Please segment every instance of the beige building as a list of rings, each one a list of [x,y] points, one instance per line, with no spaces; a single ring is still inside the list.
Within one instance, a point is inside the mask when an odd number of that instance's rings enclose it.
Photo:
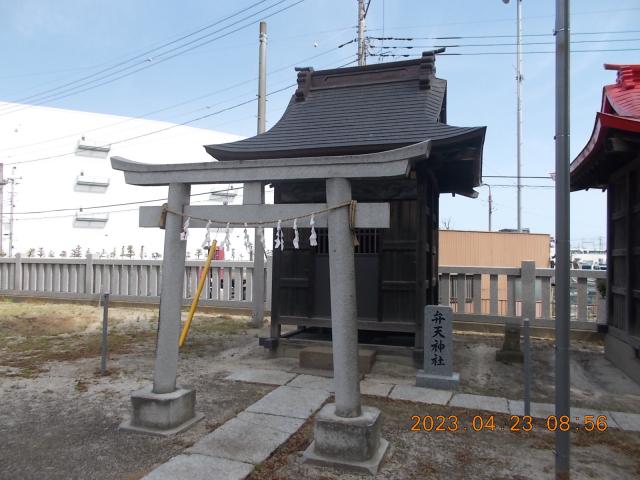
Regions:
[[[513,232],[463,231],[454,230],[439,230],[439,265],[509,267],[520,267],[522,260],[535,260],[537,268],[548,268],[550,260],[550,235],[546,234],[517,233]]]
[[[534,260],[537,268],[550,268],[550,235],[525,233],[503,232],[439,230],[439,266],[503,267],[520,267],[523,260]],[[500,314],[506,314],[507,306],[507,279],[505,275],[498,275],[498,290],[499,310]],[[482,313],[489,313],[489,275],[482,275],[481,284]],[[453,274],[450,278],[450,293],[452,304],[455,304],[457,295],[457,283]],[[474,287],[472,277],[468,275],[466,283],[467,303],[471,302]],[[521,302],[517,301],[515,310],[519,312]],[[539,286],[536,286],[536,297],[540,295]],[[516,296],[519,289],[519,281],[516,281]]]

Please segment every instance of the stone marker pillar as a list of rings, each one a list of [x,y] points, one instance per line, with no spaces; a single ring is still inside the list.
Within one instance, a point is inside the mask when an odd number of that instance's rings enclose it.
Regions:
[[[176,387],[178,359],[178,342],[181,325],[181,311],[183,292],[186,245],[186,240],[181,240],[184,217],[167,212],[166,217],[164,250],[155,365],[153,377],[153,385],[132,393],[131,399],[133,410],[132,418],[120,426],[122,430],[161,435],[170,435],[186,429],[201,419],[203,415],[195,413],[195,391]],[[190,184],[171,183],[169,189],[167,208],[174,212],[182,212],[185,206],[189,204],[190,192]]]
[[[317,413],[314,431],[314,441],[304,453],[305,461],[326,465],[337,466],[376,474],[389,443],[380,437],[380,411],[372,407],[361,407],[359,383],[358,348],[354,251],[352,233],[349,227],[349,207],[329,211],[328,219],[331,313],[334,375],[335,403],[326,405]],[[348,180],[340,178],[326,179],[327,206],[331,207],[351,201],[351,187]]]
[[[453,333],[452,329],[453,315],[451,307],[439,305],[429,305],[425,307],[424,328],[424,369],[418,371],[416,378],[416,386],[423,387],[449,390],[457,388],[459,381],[459,373],[453,372]]]
[[[523,354],[520,343],[521,333],[521,326],[519,322],[511,320],[505,322],[504,331],[504,339],[502,348],[496,352],[496,360],[505,363],[523,363]]]

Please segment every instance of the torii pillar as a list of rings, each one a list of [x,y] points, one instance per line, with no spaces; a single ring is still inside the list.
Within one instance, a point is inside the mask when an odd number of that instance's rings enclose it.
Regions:
[[[181,239],[182,217],[176,214],[166,213],[164,252],[162,270],[161,292],[153,385],[131,393],[132,417],[120,425],[120,429],[135,432],[167,436],[175,434],[188,428],[203,418],[204,415],[195,413],[195,390],[180,388],[176,384],[179,353],[178,348],[184,280],[186,241]],[[183,212],[184,208],[189,205],[191,185],[184,183],[169,183],[167,209],[174,212]]]
[[[348,207],[329,211],[328,220],[330,284],[331,314],[335,403],[325,405],[316,415],[313,442],[304,453],[305,461],[323,465],[340,466],[375,474],[388,447],[388,442],[380,437],[380,411],[376,408],[361,405],[359,382],[357,312],[354,248]],[[327,178],[326,183],[327,206],[332,207],[352,201],[350,181],[343,178]]]

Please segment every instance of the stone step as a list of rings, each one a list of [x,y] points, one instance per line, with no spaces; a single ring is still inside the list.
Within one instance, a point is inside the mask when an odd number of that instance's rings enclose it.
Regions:
[[[328,346],[312,346],[302,349],[299,353],[299,367],[303,369],[316,370],[333,370],[333,357],[332,348]],[[376,354],[375,350],[360,348],[358,352],[358,362],[360,374],[369,374],[375,362]]]

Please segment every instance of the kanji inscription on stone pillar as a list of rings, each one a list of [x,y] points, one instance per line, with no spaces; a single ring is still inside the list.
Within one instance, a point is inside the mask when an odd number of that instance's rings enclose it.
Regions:
[[[424,360],[423,369],[418,371],[416,382],[417,386],[440,389],[451,389],[456,388],[459,382],[459,374],[453,371],[453,331],[452,327],[453,315],[451,307],[439,305],[430,305],[425,307],[424,328]]]

